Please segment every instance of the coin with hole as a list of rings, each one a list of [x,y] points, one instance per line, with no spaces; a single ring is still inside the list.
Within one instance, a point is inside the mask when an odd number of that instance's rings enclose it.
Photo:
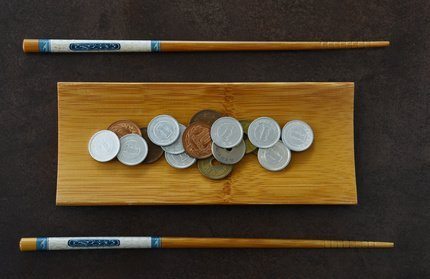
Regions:
[[[235,164],[239,162],[244,156],[246,151],[246,146],[244,141],[242,139],[242,142],[238,145],[232,148],[225,149],[218,146],[214,143],[212,143],[212,153],[215,159],[224,164]]]
[[[224,164],[218,161],[213,157],[210,157],[205,159],[199,160],[197,161],[198,168],[201,174],[208,178],[216,180],[224,178],[229,175],[232,171],[233,169],[233,165]]]
[[[248,120],[241,120],[239,121],[242,126],[244,133],[243,140],[245,141],[246,149],[246,154],[252,153],[253,151],[257,149],[257,147],[252,144],[248,137],[248,128],[252,121]]]

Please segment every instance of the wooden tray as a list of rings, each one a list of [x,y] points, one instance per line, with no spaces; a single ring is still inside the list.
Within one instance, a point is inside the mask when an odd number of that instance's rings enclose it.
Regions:
[[[357,204],[354,157],[353,114],[354,84],[350,83],[58,83],[58,162],[57,205],[139,205],[162,204]],[[154,164],[128,167],[116,161],[101,163],[94,161],[88,153],[87,145],[90,138],[96,131],[107,128],[110,123],[122,119],[130,119],[143,127],[157,114],[170,114],[186,125],[192,115],[202,109],[214,109],[228,114],[239,119],[253,119],[260,116],[270,116],[282,125],[291,119],[302,119],[310,124],[315,134],[314,145],[303,153],[293,153],[290,165],[282,172],[268,172],[260,166],[255,155],[247,155],[236,167],[228,178],[218,181],[209,180],[200,174],[195,166],[185,170],[178,170],[169,166],[163,158]]]

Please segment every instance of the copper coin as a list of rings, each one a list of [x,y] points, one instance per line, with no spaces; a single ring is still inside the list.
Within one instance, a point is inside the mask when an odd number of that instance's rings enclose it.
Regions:
[[[135,134],[142,135],[139,126],[138,126],[133,122],[129,120],[120,120],[111,124],[108,128],[108,130],[110,130],[113,132],[120,138],[125,135],[130,134]]]
[[[190,125],[187,128],[184,132],[182,139],[184,148],[186,153],[192,157],[199,159],[203,159],[211,156],[212,152],[211,151],[211,147],[212,141],[210,135],[210,129],[211,131],[210,125],[202,122],[195,122]]]
[[[139,129],[141,130],[142,136],[147,142],[148,148],[148,152],[147,156],[143,162],[149,164],[149,163],[153,163],[159,159],[160,158],[161,158],[164,152],[162,148],[159,146],[153,143],[149,138],[147,132],[147,127]]]
[[[191,119],[189,123],[190,124],[194,123],[195,122],[201,122],[211,125],[219,118],[223,116],[224,115],[216,111],[207,109],[208,110],[202,110],[196,113]]]

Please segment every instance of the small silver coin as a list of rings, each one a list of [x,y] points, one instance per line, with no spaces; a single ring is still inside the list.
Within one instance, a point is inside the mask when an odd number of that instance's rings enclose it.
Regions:
[[[133,166],[139,164],[144,161],[148,153],[148,146],[144,138],[137,134],[128,134],[122,137],[121,137],[120,141],[121,145],[120,150],[117,156],[118,160],[122,163],[129,166]]]
[[[244,156],[246,151],[246,145],[244,140],[242,140],[240,144],[230,149],[231,148],[228,149],[222,148],[218,146],[213,142],[212,143],[212,153],[215,158],[215,159],[224,164],[235,164],[239,162]]]
[[[182,169],[187,168],[193,165],[196,161],[196,159],[190,156],[186,153],[185,152],[178,154],[172,154],[165,152],[165,158],[169,165],[170,165],[175,168]]]
[[[248,137],[252,144],[259,148],[268,148],[274,146],[279,140],[281,136],[281,130],[279,125],[274,119],[267,117],[261,117],[254,120],[249,126],[247,133]]]
[[[153,143],[162,146],[166,146],[174,143],[178,139],[180,132],[179,124],[176,119],[171,116],[167,115],[159,115],[152,119],[148,125],[147,130],[148,136]]]
[[[275,145],[269,148],[260,148],[258,151],[258,160],[261,166],[270,171],[279,171],[285,168],[289,163],[291,159],[291,151],[279,140]]]
[[[282,141],[290,150],[295,151],[303,151],[307,149],[312,145],[314,138],[313,130],[308,124],[300,120],[292,120],[285,124],[282,130]]]
[[[211,127],[211,137],[214,143],[220,147],[225,148],[232,148],[240,144],[243,138],[243,129],[239,121],[231,117],[221,117],[214,122]]]
[[[180,134],[178,138],[173,144],[161,147],[164,151],[173,154],[179,154],[185,152],[184,145],[183,147],[182,137],[184,132],[186,128],[187,127],[179,123],[180,129]]]
[[[120,149],[120,141],[117,135],[113,132],[109,130],[101,130],[93,135],[89,141],[88,145],[88,149],[91,157],[97,161],[102,162],[106,162],[114,159],[117,155]]]

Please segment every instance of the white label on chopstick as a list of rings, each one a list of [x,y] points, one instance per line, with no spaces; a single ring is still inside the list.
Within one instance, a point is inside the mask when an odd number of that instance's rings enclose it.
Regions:
[[[155,41],[145,40],[58,40],[54,39],[52,40],[40,40],[39,45],[39,51],[44,52],[149,52],[154,51],[152,46]]]
[[[139,248],[152,248],[151,237],[75,237],[71,238],[67,237],[51,237],[47,239],[47,245],[46,249],[39,249],[42,250],[59,250],[82,249],[116,249]]]

